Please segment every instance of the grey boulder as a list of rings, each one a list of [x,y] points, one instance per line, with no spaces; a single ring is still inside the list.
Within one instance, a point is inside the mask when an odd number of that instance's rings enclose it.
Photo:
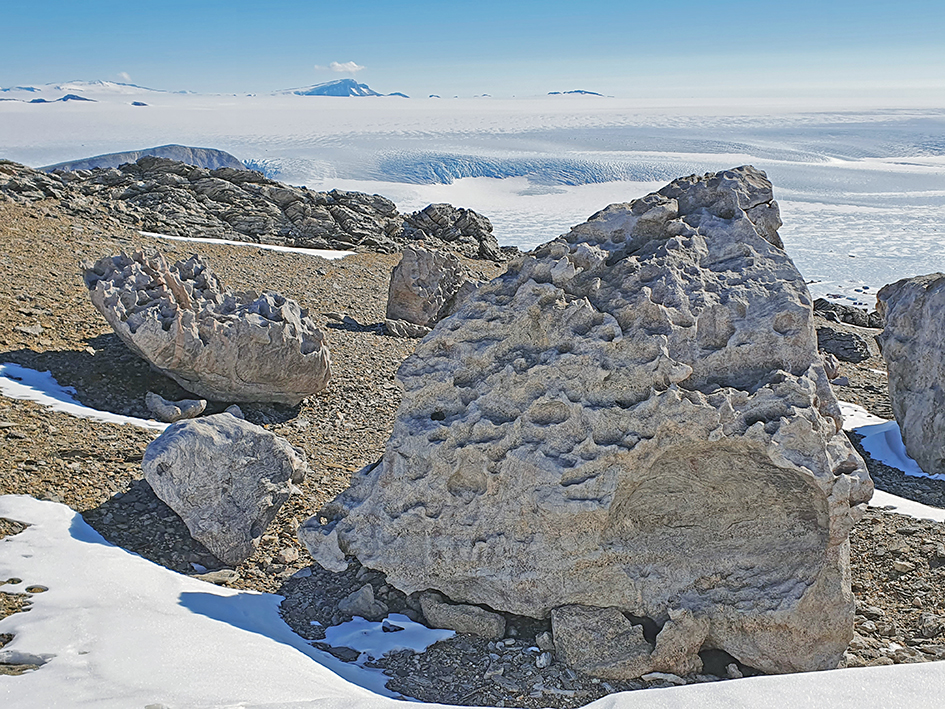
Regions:
[[[292,483],[303,481],[307,468],[304,453],[294,448],[285,440],[260,427],[224,413],[172,424],[146,448],[142,463],[144,476],[156,495],[181,517],[193,537],[224,563],[235,566],[247,559],[255,550],[261,537],[293,490]]]
[[[878,338],[887,367],[889,393],[894,415],[899,425],[907,453],[930,475],[945,474],[945,273],[936,273],[902,280],[883,287],[877,295],[878,305],[877,310],[885,319],[885,328]]]
[[[405,239],[440,242],[444,247],[469,258],[502,261],[506,259],[493,233],[493,228],[488,218],[472,210],[455,207],[449,204],[439,203],[429,205],[423,209],[405,217],[403,226]]]
[[[330,356],[321,331],[297,303],[276,293],[234,293],[227,291],[198,255],[170,265],[159,252],[137,252],[130,256],[123,253],[85,265],[85,280],[92,301],[124,343],[154,367],[200,397],[216,401],[281,403],[292,405],[325,388],[331,376]]]
[[[480,637],[491,640],[503,638],[506,630],[506,622],[503,616],[473,605],[448,603],[437,593],[428,592],[421,595],[419,600],[422,612],[429,625],[434,628],[447,629]]]
[[[454,254],[425,248],[419,245],[405,247],[400,262],[392,269],[386,313],[386,327],[388,334],[404,337],[421,337],[428,333],[439,320],[451,313],[476,289],[478,282],[471,278],[468,271]]]
[[[848,535],[873,491],[866,467],[841,430],[841,414],[816,347],[811,300],[803,278],[779,245],[777,206],[764,173],[744,166],[716,174],[686,177],[631,203],[611,205],[568,234],[511,263],[506,273],[481,288],[419,344],[397,373],[405,393],[383,459],[354,475],[351,487],[323,509],[300,528],[299,535],[315,557],[337,561],[350,554],[406,593],[435,589],[455,601],[543,619],[566,605],[613,608],[663,629],[689,614],[706,632],[697,649],[670,642],[673,667],[696,666],[698,648],[724,649],[743,663],[771,673],[835,668],[854,633]]]

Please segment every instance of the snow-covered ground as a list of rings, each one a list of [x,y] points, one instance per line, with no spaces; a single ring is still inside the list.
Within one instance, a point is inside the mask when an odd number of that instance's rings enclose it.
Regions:
[[[773,181],[785,224],[781,232],[788,250],[817,297],[829,294],[870,306],[878,287],[903,277],[945,269],[945,108],[931,96],[927,105],[888,109],[863,101],[856,105],[698,102],[681,99],[675,102],[584,96],[549,96],[514,99],[405,99],[394,97],[346,98],[269,95],[250,96],[178,94],[119,85],[72,82],[0,93],[0,112],[0,156],[37,166],[110,152],[174,143],[223,149],[280,180],[317,189],[346,188],[384,194],[408,212],[439,200],[476,209],[491,218],[500,243],[530,247],[555,237],[610,203],[636,198],[678,176],[748,163],[765,170]],[[96,101],[29,104],[35,98],[56,99],[70,92]]]
[[[0,592],[20,592],[38,584],[49,589],[33,596],[33,609],[0,620],[0,633],[13,633],[15,638],[0,654],[0,661],[39,664],[39,669],[20,676],[0,676],[0,705],[19,709],[163,707],[167,709],[192,709],[234,707],[268,709],[393,709],[410,705],[389,697],[381,671],[341,662],[295,635],[278,615],[279,596],[223,588],[172,572],[107,542],[66,506],[22,496],[1,496],[0,516],[32,525],[20,534],[0,540],[0,579],[19,578],[21,582],[0,587]],[[587,706],[597,709],[696,707],[707,709],[831,707],[938,709],[945,676],[945,662],[763,677],[611,695]],[[334,641],[373,655],[400,645],[421,650],[439,637],[399,616],[389,620],[406,630],[387,634],[376,624],[358,619],[336,630]]]

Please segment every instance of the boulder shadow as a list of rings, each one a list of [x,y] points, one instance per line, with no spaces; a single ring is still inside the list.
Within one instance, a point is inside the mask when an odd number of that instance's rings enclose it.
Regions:
[[[0,352],[0,362],[9,362],[41,372],[48,371],[60,386],[75,388],[74,397],[80,404],[101,411],[147,419],[154,417],[145,404],[147,392],[154,392],[168,400],[201,398],[180,386],[177,382],[151,367],[149,363],[134,353],[112,332],[85,340],[87,347],[80,350],[50,350],[38,352],[27,348]],[[239,403],[246,420],[259,425],[285,422],[298,417],[301,405],[292,406],[266,403]],[[205,414],[220,413],[234,402],[209,401]]]
[[[204,545],[193,539],[182,519],[169,507],[157,497],[145,479],[139,479],[132,482],[128,490],[114,495],[98,506],[82,513],[85,522],[109,542],[165,567],[184,574],[194,574],[196,569],[191,564],[198,564],[210,571],[226,567]]]

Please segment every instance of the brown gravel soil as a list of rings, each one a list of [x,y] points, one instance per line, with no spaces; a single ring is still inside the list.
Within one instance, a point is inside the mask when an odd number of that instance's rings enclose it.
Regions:
[[[328,389],[296,406],[241,405],[247,419],[278,434],[306,452],[311,472],[275,518],[255,555],[221,578],[231,587],[281,593],[285,620],[301,635],[318,644],[326,627],[349,619],[338,611],[337,602],[368,582],[390,611],[421,619],[417,602],[387,585],[383,575],[353,564],[347,572],[335,575],[313,565],[294,535],[299,524],[347,486],[351,473],[381,457],[401,396],[393,375],[416,341],[385,336],[382,329],[389,273],[399,256],[364,253],[333,262],[307,254],[280,253],[249,246],[183,243],[142,236],[106,218],[107,209],[91,209],[85,217],[70,216],[51,198],[25,206],[0,201],[0,360],[51,373],[61,385],[75,387],[77,400],[94,408],[146,418],[145,394],[152,390],[171,400],[188,396],[173,381],[155,373],[120,342],[88,300],[78,262],[144,247],[161,249],[173,260],[200,253],[230,289],[276,290],[305,306],[325,334],[333,359],[334,378]],[[190,536],[179,517],[159,500],[142,478],[140,460],[155,432],[135,427],[97,422],[47,410],[37,404],[0,397],[0,494],[26,494],[63,503],[76,510],[108,540],[180,573],[221,570],[224,566]],[[548,623],[510,616],[508,637],[496,643],[459,635],[418,654],[400,651],[373,663],[390,675],[389,688],[405,696],[446,703],[491,706],[576,707],[615,691],[684,682],[714,681],[728,675],[732,657],[707,653],[704,674],[680,679],[617,683],[592,679],[570,670],[536,646]],[[945,525],[902,517],[883,510],[870,510],[852,534],[853,589],[857,600],[857,633],[844,661],[850,666],[945,659]],[[872,339],[877,331],[818,320],[818,324],[859,335],[871,347],[867,360],[839,365],[849,384],[836,387],[839,398],[861,404],[876,415],[891,417],[883,363]],[[911,478],[868,459],[877,487],[932,505],[945,506],[945,484]],[[29,597],[3,593],[0,586],[0,617],[28,609]],[[477,260],[468,264],[486,278],[498,274],[499,266]],[[21,530],[0,520],[0,538]],[[229,402],[212,402],[207,412],[221,411]],[[740,666],[731,674],[750,674],[752,669]]]

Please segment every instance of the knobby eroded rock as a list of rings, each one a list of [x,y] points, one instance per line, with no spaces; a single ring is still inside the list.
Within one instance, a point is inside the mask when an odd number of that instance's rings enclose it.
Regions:
[[[181,517],[193,537],[224,563],[234,565],[241,563],[253,553],[265,531],[291,493],[293,482],[301,482],[307,470],[305,455],[286,441],[260,427],[225,413],[174,423],[147,447],[142,462],[144,476],[156,495]]]
[[[388,581],[406,593],[434,588],[455,601],[540,618],[574,605],[612,610],[645,620],[657,631],[650,654],[608,658],[606,638],[625,633],[619,626],[597,633],[586,664],[603,676],[629,676],[652,670],[684,671],[698,666],[698,649],[723,649],[745,664],[770,673],[836,667],[852,635],[853,603],[849,578],[849,532],[873,489],[864,465],[840,430],[840,412],[817,351],[809,292],[781,245],[777,205],[765,174],[746,166],[711,175],[686,177],[632,203],[611,205],[571,232],[512,263],[504,275],[483,286],[421,343],[397,373],[405,395],[383,459],[355,474],[351,488],[323,509],[299,530],[314,557],[338,565],[343,553],[387,574]],[[681,624],[699,630],[698,647],[687,646],[677,638]],[[569,646],[558,621],[555,642]]]
[[[403,251],[401,261],[392,269],[386,312],[386,331],[393,336],[421,337],[428,333],[439,320],[454,311],[476,288],[478,284],[454,254],[425,248],[421,246],[407,246]]]
[[[937,273],[901,280],[882,288],[877,295],[878,311],[885,319],[885,328],[879,338],[888,373],[888,386],[893,412],[901,430],[906,451],[927,474],[945,474],[945,336],[945,274]]]
[[[331,376],[330,356],[322,333],[297,303],[276,293],[233,293],[226,291],[198,255],[169,265],[159,252],[139,252],[100,259],[94,264],[85,264],[85,280],[93,303],[126,345],[160,371],[178,382],[185,389],[211,401],[270,402],[293,405],[325,388]]]

